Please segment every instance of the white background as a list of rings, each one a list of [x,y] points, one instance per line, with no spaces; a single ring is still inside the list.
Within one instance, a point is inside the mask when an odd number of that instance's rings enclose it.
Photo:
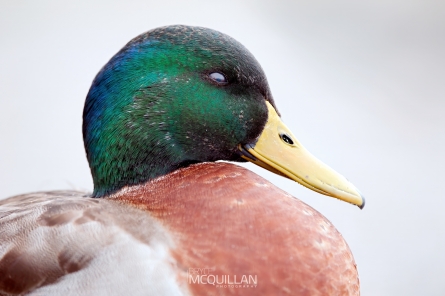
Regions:
[[[282,117],[302,143],[315,155],[351,180],[367,198],[367,204],[363,212],[353,206],[312,192],[297,184],[249,165],[251,169],[315,208],[331,220],[347,240],[357,261],[363,295],[445,295],[445,195],[444,191],[445,167],[445,1],[382,1],[144,1],[0,1],[0,198],[32,191],[59,189],[77,189],[92,190],[92,183],[82,143],[81,120],[84,98],[97,71],[130,39],[143,32],[162,25],[175,24],[199,25],[219,30],[237,39],[252,52],[263,66]]]

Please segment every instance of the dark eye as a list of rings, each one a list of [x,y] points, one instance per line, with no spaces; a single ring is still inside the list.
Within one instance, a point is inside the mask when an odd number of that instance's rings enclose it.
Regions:
[[[228,82],[225,76],[222,74],[218,72],[214,72],[209,74],[210,79],[211,79],[217,83],[221,85],[224,85],[228,83]]]

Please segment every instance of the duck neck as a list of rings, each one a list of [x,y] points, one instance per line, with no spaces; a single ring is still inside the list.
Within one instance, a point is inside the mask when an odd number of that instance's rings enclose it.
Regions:
[[[94,188],[93,197],[103,197],[113,193],[122,188],[128,186],[132,186],[145,183],[150,180],[167,174],[195,162],[191,161],[182,160],[180,155],[174,156],[170,153],[166,153],[165,145],[157,143],[152,143],[150,151],[145,151],[140,153],[130,149],[131,152],[122,152],[126,149],[116,150],[116,146],[106,148],[109,152],[107,155],[100,153],[96,156],[96,160],[91,167],[94,183]]]
[[[164,175],[196,161],[187,157],[186,153],[173,138],[170,129],[172,128],[169,122],[168,102],[160,99],[166,90],[161,83],[144,83],[150,87],[138,88],[141,83],[131,83],[118,79],[113,79],[116,75],[107,77],[109,70],[105,68],[94,81],[86,100],[83,117],[83,129],[84,143],[94,183],[94,197],[102,197],[112,193],[124,187],[143,183],[154,178]]]

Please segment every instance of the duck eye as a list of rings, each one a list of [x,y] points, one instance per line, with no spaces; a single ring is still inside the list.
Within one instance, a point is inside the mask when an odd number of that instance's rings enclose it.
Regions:
[[[225,76],[222,74],[218,72],[212,72],[214,73],[210,73],[209,76],[212,80],[221,85],[227,84],[228,82]]]

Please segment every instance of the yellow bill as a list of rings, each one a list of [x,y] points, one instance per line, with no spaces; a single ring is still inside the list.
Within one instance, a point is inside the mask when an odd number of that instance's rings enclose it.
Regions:
[[[266,101],[268,109],[268,120],[262,133],[256,143],[239,147],[242,153],[243,158],[256,164],[270,171],[293,180],[308,188],[325,195],[331,196],[358,206],[363,209],[366,201],[356,188],[344,177],[316,158],[301,145],[289,129],[281,120],[274,108],[270,103]]]

